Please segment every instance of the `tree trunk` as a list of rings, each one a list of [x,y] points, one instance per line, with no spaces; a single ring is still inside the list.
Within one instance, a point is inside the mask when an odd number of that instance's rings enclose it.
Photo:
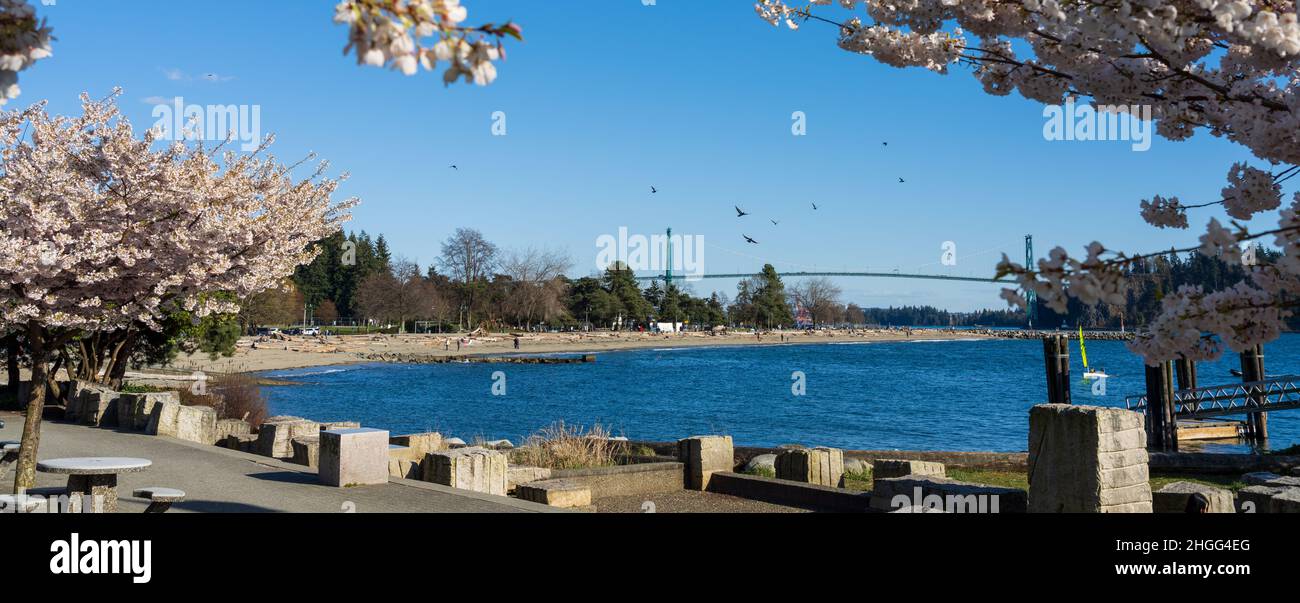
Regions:
[[[36,462],[45,397],[47,374],[48,353],[46,334],[43,328],[35,325],[29,325],[27,338],[31,355],[31,381],[30,394],[27,406],[19,457],[17,463],[14,486],[15,492],[21,492],[35,485]]]
[[[7,388],[16,396],[18,391],[21,378],[20,374],[19,359],[20,345],[18,334],[15,333],[6,338],[7,358]]]

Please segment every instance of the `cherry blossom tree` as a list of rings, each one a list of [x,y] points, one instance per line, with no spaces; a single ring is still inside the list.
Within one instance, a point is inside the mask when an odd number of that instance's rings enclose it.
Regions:
[[[429,71],[435,70],[440,62],[447,64],[443,74],[444,84],[451,84],[461,79],[480,85],[491,84],[497,76],[494,62],[506,56],[502,42],[507,36],[522,41],[521,28],[515,24],[470,26],[462,25],[468,16],[468,10],[457,0],[345,0],[336,6],[335,22],[350,25],[349,42],[343,52],[355,51],[358,64],[392,68],[413,76],[422,68]],[[434,39],[430,44],[422,41],[426,39]]]
[[[0,0],[0,106],[19,95],[18,72],[25,70],[38,60],[51,56],[50,44],[52,39],[51,30],[43,20],[38,21],[33,7],[25,0]]]
[[[82,115],[51,117],[42,104],[0,114],[0,278],[8,285],[0,294],[0,331],[21,331],[31,356],[32,377],[15,488],[32,486],[49,362],[53,353],[78,336],[140,327],[158,330],[165,314],[180,309],[199,319],[216,312],[238,312],[235,301],[274,286],[315,255],[311,243],[339,229],[357,199],[336,203],[330,199],[341,179],[324,178],[325,162],[305,177],[293,176],[298,164],[282,165],[266,152],[270,138],[253,154],[241,154],[197,144],[158,141],[156,129],[137,138],[128,120],[117,113],[117,93],[97,102],[82,94]]]
[[[1283,205],[1282,183],[1300,173],[1300,35],[1295,1],[1277,0],[834,0],[815,0],[799,9],[781,0],[758,0],[754,6],[761,19],[793,29],[811,21],[836,25],[839,47],[896,67],[920,67],[945,75],[952,66],[968,67],[990,95],[1018,93],[1028,99],[1056,106],[1071,97],[1091,98],[1096,107],[1149,105],[1157,133],[1169,140],[1182,141],[1201,131],[1239,143],[1254,155],[1262,169],[1242,160],[1227,168],[1226,184],[1217,197],[1191,204],[1158,195],[1138,203],[1143,218],[1155,227],[1187,229],[1189,209],[1221,206],[1228,220],[1210,217],[1198,244],[1182,248],[1237,263],[1242,243],[1271,238],[1283,255],[1275,264],[1248,266],[1248,280],[1219,292],[1186,285],[1164,299],[1160,315],[1128,346],[1152,364],[1182,356],[1196,360],[1217,358],[1226,348],[1237,351],[1277,338],[1284,320],[1300,302],[1300,192],[1281,211],[1277,227],[1253,232],[1243,222]],[[1003,256],[997,274],[1016,278],[1023,291],[1034,291],[1049,307],[1062,312],[1071,296],[1088,305],[1123,302],[1128,267],[1142,258],[1169,253],[1125,254],[1093,241],[1079,260],[1058,246],[1034,266],[1022,266]],[[862,8],[867,16],[838,20],[824,16],[817,6],[834,4],[851,11]],[[1025,306],[1022,292],[1005,289],[1002,296],[1014,305]]]

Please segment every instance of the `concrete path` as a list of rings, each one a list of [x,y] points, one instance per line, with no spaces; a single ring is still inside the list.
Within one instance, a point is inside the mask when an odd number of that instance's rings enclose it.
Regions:
[[[320,485],[313,469],[260,456],[156,436],[47,421],[43,424],[38,459],[91,456],[138,457],[154,461],[147,471],[119,476],[119,513],[143,512],[148,502],[130,496],[135,488],[155,486],[183,489],[187,494],[186,500],[173,506],[169,512],[309,512],[313,513],[364,512],[553,512],[557,509],[506,497],[485,495],[414,480],[393,480],[384,485],[341,488]],[[6,428],[0,429],[0,440],[20,440],[24,417],[14,412],[0,412]],[[37,473],[37,487],[66,486],[66,476]],[[13,471],[0,484],[0,494],[13,492]]]

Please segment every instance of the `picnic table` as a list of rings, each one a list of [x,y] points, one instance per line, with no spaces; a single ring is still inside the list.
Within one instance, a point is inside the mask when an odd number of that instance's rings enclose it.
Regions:
[[[149,459],[122,457],[77,457],[73,458],[52,459],[38,462],[37,470],[41,472],[68,475],[67,492],[69,498],[89,496],[91,505],[98,501],[102,501],[102,505],[97,508],[98,512],[112,513],[117,511],[117,483],[119,474],[127,473],[142,472],[153,464]],[[82,500],[83,508],[88,501]]]

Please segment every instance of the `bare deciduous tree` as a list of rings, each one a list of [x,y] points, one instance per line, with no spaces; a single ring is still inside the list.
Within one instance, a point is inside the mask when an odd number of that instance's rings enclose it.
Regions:
[[[840,312],[840,297],[843,291],[826,277],[818,277],[805,280],[794,287],[792,294],[797,304],[806,309],[812,318],[814,327],[828,320],[835,320]]]

